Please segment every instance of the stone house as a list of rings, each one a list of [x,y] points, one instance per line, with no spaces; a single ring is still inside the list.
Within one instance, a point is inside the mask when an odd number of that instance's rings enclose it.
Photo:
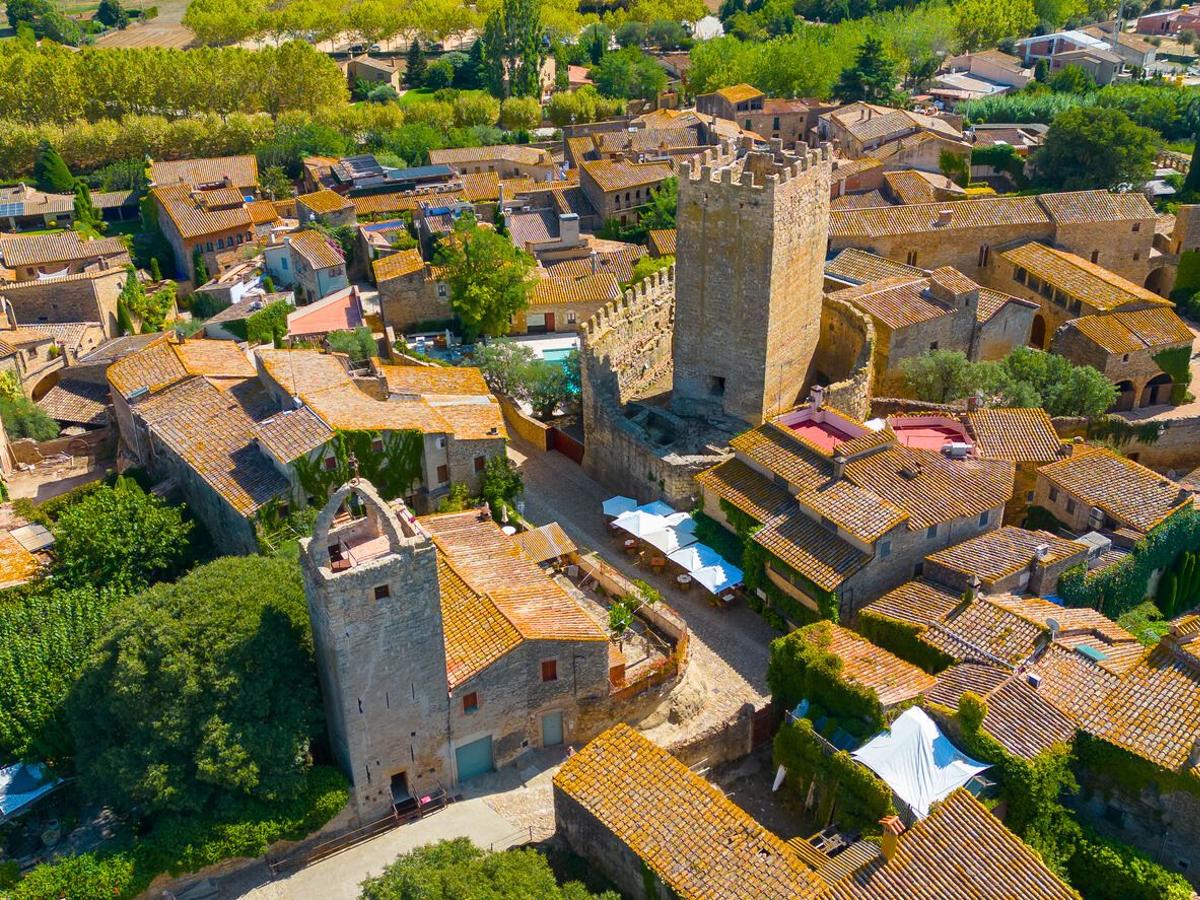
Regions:
[[[29,235],[11,235],[0,239],[0,265],[13,274],[7,280],[22,282],[52,278],[110,268],[120,268],[129,264],[130,258],[126,244],[118,237],[90,239],[81,238],[74,230],[53,234]]]
[[[864,209],[831,210],[829,218],[829,251],[852,247],[922,268],[953,267],[976,281],[999,290],[1016,292],[1009,271],[1000,271],[992,264],[1000,249],[1017,241],[1036,241],[1096,262],[1112,273],[1141,285],[1151,273],[1155,212],[1142,193],[1111,194],[1104,191],[1085,191],[1024,197],[998,197]]]
[[[152,161],[150,165],[150,179],[152,186],[164,186],[174,184],[185,184],[200,190],[208,190],[220,187],[232,187],[244,196],[257,195],[258,173],[257,160],[254,155],[244,155],[165,161]]]
[[[329,731],[335,757],[352,782],[352,794],[358,818],[370,821],[413,799],[458,785],[517,759],[527,749],[586,739],[592,734],[581,713],[608,700],[610,647],[607,636],[572,596],[548,576],[481,510],[416,519],[401,501],[386,506],[368,483],[360,482],[335,491],[316,521],[313,537],[301,540],[301,557]],[[334,517],[353,494],[366,515],[348,520]]]
[[[264,267],[276,286],[290,289],[295,293],[298,305],[311,303],[349,287],[345,258],[340,248],[320,232],[309,229],[284,236],[282,243],[269,246],[263,249]]]
[[[750,539],[766,552],[765,575],[773,588],[812,611],[824,614],[834,605],[843,621],[868,602],[918,574],[928,553],[1000,526],[1004,506],[1013,493],[1013,463],[947,455],[937,451],[902,446],[891,428],[879,422],[877,430],[816,401],[780,416],[735,438],[730,444],[734,457],[697,476],[706,514],[733,531],[726,506],[763,525]]]
[[[830,142],[841,155],[854,159],[867,156],[883,160],[894,155],[899,142],[919,135],[928,135],[938,139],[933,155],[923,154],[920,160],[907,159],[897,162],[892,168],[914,168],[936,172],[943,171],[937,156],[944,151],[957,155],[970,155],[970,146],[964,141],[961,127],[957,120],[908,110],[903,110],[859,101],[820,114],[816,128],[818,140]]]
[[[861,157],[857,159],[838,158],[834,160],[831,181],[831,200],[845,195],[856,194],[882,190],[884,169],[882,161],[872,157]]]
[[[501,179],[514,178],[527,178],[537,181],[549,181],[558,177],[558,169],[548,150],[527,145],[497,145],[487,147],[434,149],[429,152],[429,163],[434,166],[447,165],[461,176],[471,173],[496,173]]]
[[[194,278],[194,255],[201,254],[211,274],[220,274],[224,269],[237,262],[236,255],[243,247],[254,244],[256,239],[256,223],[241,192],[230,185],[202,190],[187,183],[170,183],[150,189],[158,211],[158,225],[173,250],[176,271],[186,278]]]
[[[376,59],[369,56],[351,58],[346,65],[347,79],[352,90],[359,81],[368,83],[373,87],[380,85],[387,85],[398,91],[402,88],[403,73],[405,68],[403,61],[388,59]]]
[[[532,334],[575,331],[602,306],[621,297],[620,286],[615,276],[606,272],[574,278],[545,277],[536,281],[530,293],[528,306],[515,315],[510,334]]]
[[[398,334],[403,333],[419,323],[447,321],[453,317],[450,301],[449,285],[439,277],[441,270],[425,262],[418,249],[413,248],[377,258],[372,265],[373,274],[378,288],[381,313],[384,325],[391,328]]]
[[[129,276],[127,269],[120,267],[94,270],[52,279],[35,279],[30,281],[0,284],[0,293],[9,303],[17,321],[35,327],[71,323],[98,323],[107,337],[116,337],[119,332],[117,321],[117,300]]]
[[[302,228],[307,227],[316,220],[332,227],[356,224],[356,212],[353,202],[346,197],[332,190],[324,189],[315,192],[301,195],[296,198],[298,220]]]
[[[1076,364],[1093,366],[1117,385],[1119,394],[1113,409],[1121,411],[1173,402],[1174,381],[1156,360],[1159,354],[1172,352],[1190,361],[1194,334],[1173,310],[1165,306],[1154,306],[1136,311],[1089,315],[1070,320],[1056,330],[1052,342],[1052,351]]]
[[[47,193],[23,183],[0,187],[0,219],[9,231],[58,228],[70,229],[74,222],[74,194]],[[108,192],[92,191],[91,196],[92,202],[106,221],[121,221],[138,218],[138,199],[135,192],[126,190]]]
[[[1078,533],[1103,530],[1126,533],[1131,537],[1130,544],[1168,518],[1192,506],[1192,495],[1187,489],[1130,459],[1105,448],[1077,444],[1071,455],[1039,468],[1034,502],[1050,512],[1069,529]]]
[[[772,99],[749,84],[744,83],[723,88],[712,93],[697,95],[695,102],[696,112],[736,122],[743,129],[768,139],[773,138],[781,139],[787,147],[807,139],[821,112],[832,108],[829,104],[816,100],[794,99]]]
[[[641,208],[649,202],[652,192],[666,179],[674,174],[670,164],[663,162],[635,162],[624,159],[606,159],[586,160],[580,164],[580,187],[602,221],[615,219],[623,225],[637,223]]]

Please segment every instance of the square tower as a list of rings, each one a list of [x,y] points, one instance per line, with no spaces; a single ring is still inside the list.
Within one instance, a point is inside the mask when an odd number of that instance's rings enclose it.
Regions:
[[[723,147],[680,165],[677,219],[676,310],[675,314],[673,406],[680,415],[728,415],[754,426],[792,407],[804,386],[819,337],[822,306],[823,265],[827,246],[831,163],[827,145],[815,152],[798,143],[796,152],[786,152],[778,139],[767,149]]]
[[[359,817],[367,820],[389,812],[394,801],[426,792],[447,781],[446,745],[449,705],[436,546],[401,503],[395,512],[382,501],[368,483],[350,484],[335,492],[316,520],[313,537],[301,540],[301,562],[331,746],[337,760],[352,783],[352,794]],[[335,524],[335,514],[353,494],[365,510],[366,516]]]

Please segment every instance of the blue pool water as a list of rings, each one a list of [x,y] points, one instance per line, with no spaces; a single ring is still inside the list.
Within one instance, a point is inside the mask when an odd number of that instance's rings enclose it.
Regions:
[[[542,359],[547,362],[565,362],[573,350],[570,348],[564,348],[560,349],[549,349],[542,351]]]

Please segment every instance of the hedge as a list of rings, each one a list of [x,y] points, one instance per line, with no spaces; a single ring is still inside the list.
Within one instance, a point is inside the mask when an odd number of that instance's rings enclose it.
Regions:
[[[863,719],[874,729],[881,727],[884,719],[882,705],[875,690],[842,677],[843,660],[828,651],[831,641],[832,622],[822,621],[808,625],[772,642],[769,655],[767,681],[774,699],[791,708],[802,699],[806,699],[838,714]]]
[[[1193,896],[1191,886],[1183,876],[1167,870],[1136,849],[1107,839],[1084,826],[1066,866],[1071,884],[1088,900],[1186,900]]]
[[[953,657],[921,639],[920,635],[925,630],[924,626],[899,620],[867,609],[860,612],[856,629],[872,642],[929,673],[935,674],[953,665],[955,661]]]

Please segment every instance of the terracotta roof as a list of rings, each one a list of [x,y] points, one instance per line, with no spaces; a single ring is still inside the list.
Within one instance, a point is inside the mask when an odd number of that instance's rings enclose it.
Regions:
[[[1131,312],[1116,312],[1105,315],[1091,315],[1071,320],[1066,326],[1075,329],[1110,354],[1126,354],[1148,349],[1155,351],[1181,345],[1191,345],[1195,339],[1193,333],[1179,316],[1170,308],[1155,307]]]
[[[950,546],[927,556],[926,560],[954,571],[970,575],[978,575],[985,584],[990,584],[1031,567],[1038,558],[1037,551],[1039,547],[1045,548],[1045,555],[1039,560],[1048,566],[1077,554],[1086,554],[1088,545],[1060,538],[1046,531],[1032,531],[1011,526],[1005,526]]]
[[[436,395],[474,395],[487,396],[489,391],[480,369],[466,366],[407,366],[376,364],[374,370],[385,377],[389,392],[393,394]]]
[[[981,663],[956,663],[938,674],[935,685],[925,693],[925,701],[947,707],[952,710],[957,710],[963,693],[970,691],[981,697],[986,697],[1009,679],[1012,673],[1009,669]]]
[[[418,248],[410,248],[375,260],[372,265],[374,275],[377,283],[392,279],[406,276],[424,270],[426,264]]]
[[[152,162],[150,168],[150,180],[157,186],[183,182],[188,187],[219,183],[228,178],[235,188],[245,188],[257,185],[258,179],[257,159],[252,154],[211,158]]]
[[[656,229],[649,231],[648,238],[651,254],[655,256],[676,255],[677,229]]]
[[[245,204],[245,209],[254,225],[263,225],[273,223],[280,220],[280,214],[273,202],[265,200],[256,200]]]
[[[203,480],[235,510],[243,516],[250,516],[271,500],[290,491],[289,482],[255,446],[255,424],[236,400],[203,377],[192,377],[153,395],[138,405],[138,413],[147,423],[151,431],[169,447]]]
[[[307,406],[295,410],[283,411],[257,424],[254,430],[259,444],[279,460],[286,464],[327,443],[333,436],[333,431],[314,413]]]
[[[936,679],[916,666],[896,656],[846,628],[830,622],[819,622],[799,630],[807,644],[821,647],[841,660],[840,675],[855,683],[871,689],[885,708],[914,699],[932,687]]]
[[[798,899],[816,897],[826,886],[788,846],[717,789],[670,754],[628,726],[621,723],[609,729],[567,759],[553,779],[554,788],[573,800],[645,863],[671,892],[685,900],[750,900],[764,897]]]
[[[882,139],[894,139],[913,130],[931,131],[949,139],[961,139],[961,130],[945,119],[908,110],[904,110],[858,101],[831,111],[826,115],[844,128],[860,143],[869,143]]]
[[[1015,463],[1026,462],[1049,462],[1057,459],[1061,442],[1048,415],[1043,408],[984,408],[967,413],[967,424],[975,440],[978,452],[984,458],[1007,460]]]
[[[798,508],[769,520],[754,536],[754,541],[780,560],[824,590],[832,591],[869,561],[867,555],[816,522]]]
[[[534,282],[529,298],[529,307],[603,303],[616,299],[621,296],[620,286],[615,275],[608,273],[599,273],[572,278],[545,277]]]
[[[556,521],[521,533],[515,538],[526,555],[534,562],[540,564],[550,560],[565,556],[576,551],[577,547]]]
[[[788,492],[739,460],[730,459],[697,475],[696,482],[705,490],[724,500],[759,522],[764,522],[781,511],[792,499]]]
[[[357,215],[363,217],[380,214],[387,214],[418,210],[423,201],[431,201],[446,203],[463,199],[462,191],[430,191],[425,192],[397,191],[366,195],[351,198]]]
[[[1131,304],[1147,304],[1170,307],[1170,301],[1100,266],[1066,251],[1036,242],[1030,242],[999,253],[1004,259],[1047,282],[1072,297],[1080,300],[1089,307],[1104,311],[1116,310]]]
[[[830,210],[868,209],[893,205],[891,201],[877,189],[872,189],[868,191],[849,193],[833,198],[830,202]]]
[[[883,178],[891,192],[903,203],[923,203],[935,201],[939,199],[933,183],[919,172],[912,170],[901,170],[883,173]]]
[[[1040,696],[1075,722],[1082,723],[1094,715],[1102,702],[1120,682],[1120,674],[1103,667],[1093,660],[1064,645],[1055,643],[1050,645],[1028,669],[1042,679],[1037,691]]]
[[[863,608],[860,614],[874,614],[909,623],[927,626],[942,620],[963,601],[961,594],[940,585],[923,580],[914,580],[901,585]]]
[[[824,269],[826,276],[862,285],[892,278],[920,279],[926,275],[925,271],[915,267],[906,265],[856,248],[846,248],[826,262]]]
[[[448,686],[452,690],[464,683],[523,642],[521,634],[489,598],[470,587],[449,559],[443,554],[438,555],[438,574]]]
[[[890,329],[902,328],[941,317],[954,315],[956,310],[942,303],[930,293],[928,278],[923,277],[915,280],[907,276],[900,276],[837,291],[831,294],[832,298],[850,302]]]
[[[107,382],[98,383],[71,378],[68,376],[63,378],[37,402],[38,407],[56,421],[89,426],[103,425],[107,419],[107,401],[109,390]]]
[[[0,254],[6,267],[36,266],[46,264],[128,255],[128,250],[123,240],[118,237],[83,239],[74,230],[59,233],[32,235],[9,235],[0,240]]]
[[[342,266],[346,263],[341,250],[320,232],[313,230],[305,230],[287,237],[291,249],[298,253],[315,269],[321,269]]]
[[[933,623],[921,636],[923,640],[958,660],[999,665],[1012,668],[1030,659],[1048,640],[1048,630],[1045,625],[1029,621],[996,603],[989,597],[978,597],[967,605],[957,608],[941,621]]]
[[[764,92],[747,83],[741,83],[739,84],[730,86],[719,89],[715,92],[723,98],[728,101],[734,104],[756,98],[765,96]]]
[[[547,150],[525,145],[492,145],[477,147],[433,149],[429,151],[429,165],[451,165],[502,160],[528,165],[549,165],[552,160]]]
[[[26,583],[36,575],[41,567],[38,559],[17,541],[8,530],[0,530],[0,588],[6,588]]]
[[[193,339],[180,341],[169,332],[142,348],[123,357],[108,368],[107,377],[112,386],[128,399],[132,393],[144,388],[152,393],[190,376],[201,375],[224,379],[253,378],[256,373],[254,366],[233,341]]]
[[[249,231],[253,224],[251,217],[244,206],[217,209],[209,208],[204,202],[202,197],[193,197],[191,187],[187,184],[168,184],[152,189],[151,193],[174,224],[183,238],[188,240],[208,235],[237,230]]]
[[[301,195],[296,198],[297,204],[302,205],[317,215],[327,214],[336,212],[353,207],[353,203],[348,198],[329,189],[325,188],[314,192]]]
[[[869,156],[865,156],[855,159],[846,159],[842,158],[834,160],[832,177],[835,182],[852,177],[882,166],[882,160]]]
[[[524,639],[537,640],[607,641],[607,635],[574,599],[539,567],[512,538],[504,534],[488,515],[472,510],[467,512],[425,517],[420,520],[442,553],[446,555],[466,584],[478,594],[488,596]]]
[[[1089,505],[1098,507],[1120,524],[1129,525],[1141,531],[1148,531],[1176,510],[1190,504],[1191,496],[1182,486],[1137,463],[1106,448],[1088,447],[1077,451],[1071,456],[1042,467],[1037,471],[1054,485]]]
[[[592,178],[601,190],[606,193],[650,185],[655,185],[673,175],[673,169],[669,164],[656,162],[638,163],[622,160],[599,159],[601,160],[585,160],[580,163],[581,168]]]
[[[545,269],[551,276],[559,278],[576,278],[598,273],[610,273],[620,282],[624,283],[633,281],[633,265],[646,254],[646,249],[639,245],[625,245],[613,250],[608,249],[595,251],[594,257],[577,259],[545,264]]]

